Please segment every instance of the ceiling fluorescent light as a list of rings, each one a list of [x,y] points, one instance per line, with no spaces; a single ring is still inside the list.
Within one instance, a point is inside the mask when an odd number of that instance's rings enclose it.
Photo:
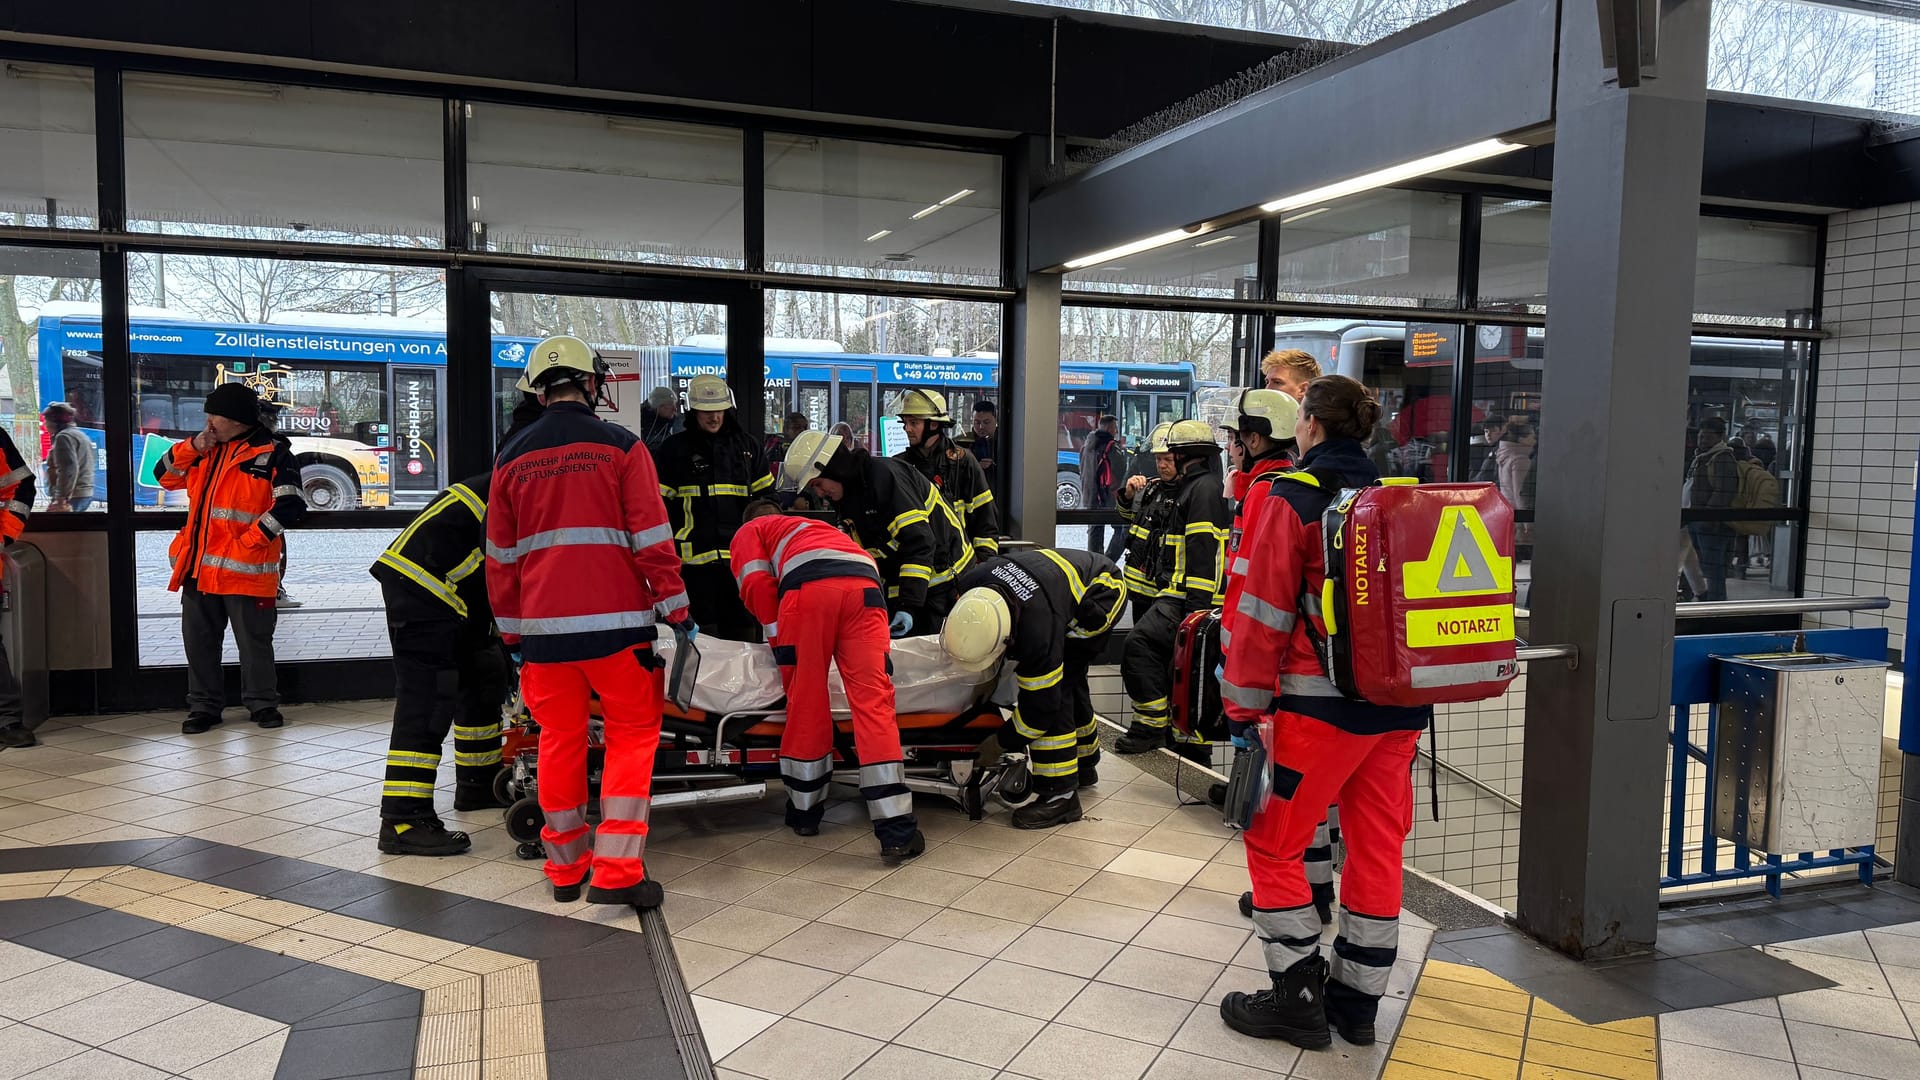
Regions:
[[[1193,245],[1196,249],[1208,247],[1236,239],[1236,234],[1224,234],[1220,236],[1199,242]]]
[[[1204,225],[1171,230],[1066,262],[1065,267],[1069,270],[1081,269],[1137,253],[1164,246],[1206,232]]]
[[[1291,224],[1327,212],[1331,207],[1322,206],[1301,213],[1285,216],[1281,220],[1282,224]]]
[[[934,203],[911,215],[911,220],[920,220],[943,208],[944,203]]]
[[[1496,138],[1481,141],[1413,160],[1262,204],[1261,209],[1270,213],[1291,210],[1321,202],[1327,202],[1369,190],[1402,182],[1430,173],[1454,168],[1518,149],[1522,144]]]
[[[864,242],[871,243],[892,234],[892,230],[888,229],[882,229],[866,238]]]
[[[974,193],[974,189],[962,189],[941,200],[938,205],[942,206],[946,206],[958,201]]]

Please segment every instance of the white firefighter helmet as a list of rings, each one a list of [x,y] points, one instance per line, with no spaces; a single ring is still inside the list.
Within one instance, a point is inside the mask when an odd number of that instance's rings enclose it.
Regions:
[[[1167,445],[1170,451],[1177,451],[1183,449],[1202,449],[1219,450],[1220,446],[1215,439],[1215,429],[1205,422],[1198,420],[1182,420],[1173,423],[1166,438]]]
[[[889,405],[888,414],[902,419],[911,418],[921,418],[949,424],[952,420],[945,397],[938,392],[919,389],[908,389],[895,395]]]
[[[1171,449],[1168,443],[1168,437],[1174,425],[1172,421],[1157,424],[1150,433],[1148,440],[1148,449],[1151,454],[1171,453]]]
[[[1005,598],[992,588],[976,586],[960,596],[944,622],[941,632],[941,644],[948,656],[956,665],[969,670],[982,671],[992,666],[1001,657],[1010,641],[1012,630],[1011,613]]]
[[[687,408],[691,411],[719,412],[735,408],[735,399],[732,391],[721,377],[709,374],[697,375],[690,381],[687,391]]]
[[[1241,394],[1238,406],[1237,430],[1243,433],[1251,431],[1275,440],[1292,439],[1299,403],[1290,395],[1277,390],[1248,389]]]
[[[589,396],[597,392],[608,371],[606,363],[596,350],[579,338],[563,335],[550,337],[540,342],[528,356],[524,374],[515,386],[521,391],[538,393],[548,385],[561,381],[582,381],[590,385]]]
[[[1198,390],[1194,395],[1193,418],[1205,423],[1210,427],[1232,430],[1236,428],[1239,411],[1239,399],[1244,391],[1231,387],[1206,387]]]
[[[803,491],[812,480],[816,478],[844,441],[841,437],[814,430],[808,430],[797,435],[790,445],[782,462],[777,488],[781,492],[797,493]]]

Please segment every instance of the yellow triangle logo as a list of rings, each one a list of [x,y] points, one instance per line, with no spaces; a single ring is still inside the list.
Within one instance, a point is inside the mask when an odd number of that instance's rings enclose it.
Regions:
[[[1434,599],[1506,593],[1512,590],[1512,559],[1500,555],[1483,520],[1474,507],[1454,504],[1443,509],[1433,542],[1426,559],[1407,562],[1403,568],[1404,595],[1409,599]]]

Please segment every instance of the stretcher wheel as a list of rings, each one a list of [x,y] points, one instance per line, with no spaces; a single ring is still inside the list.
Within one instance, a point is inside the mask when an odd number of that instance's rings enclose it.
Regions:
[[[496,801],[502,804],[510,804],[515,801],[513,789],[513,769],[503,767],[495,775],[492,781],[492,793]]]
[[[532,860],[542,858],[544,854],[544,847],[539,842],[530,842],[517,845],[515,852],[517,858],[524,860]]]
[[[1000,801],[1009,806],[1023,802],[1032,794],[1032,775],[1025,761],[1013,760],[1005,765],[995,792]]]
[[[506,812],[505,827],[509,836],[521,844],[535,844],[539,842],[541,830],[545,823],[544,813],[534,798],[522,798],[511,805]]]

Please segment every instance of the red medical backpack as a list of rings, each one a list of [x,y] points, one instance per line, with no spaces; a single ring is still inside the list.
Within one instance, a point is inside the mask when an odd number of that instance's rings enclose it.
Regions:
[[[1345,695],[1384,706],[1415,706],[1482,700],[1500,696],[1517,673],[1514,609],[1514,524],[1512,508],[1493,484],[1420,484],[1410,478],[1389,478],[1369,487],[1343,490],[1325,512],[1322,527],[1327,575],[1320,603],[1327,634],[1316,638],[1328,676]]]

